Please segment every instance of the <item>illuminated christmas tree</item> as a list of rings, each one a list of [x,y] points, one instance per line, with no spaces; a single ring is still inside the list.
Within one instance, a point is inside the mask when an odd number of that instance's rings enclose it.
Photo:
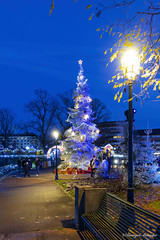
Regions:
[[[154,153],[155,151],[153,147],[153,142],[150,138],[149,134],[151,134],[152,130],[148,129],[149,130],[145,130],[145,132],[147,135],[147,139],[137,143],[135,151],[136,158],[134,164],[134,169],[135,167],[134,174],[135,184],[137,185],[144,184],[148,184],[155,183],[160,181],[158,171],[157,173],[158,165],[155,160]]]
[[[88,91],[89,91],[87,80],[84,76],[83,73],[82,61],[80,59],[79,62],[80,70],[77,79],[77,87],[73,95],[74,104],[74,108],[73,109],[69,109],[69,115],[67,121],[71,124],[71,128],[70,128],[65,132],[65,136],[68,137],[63,141],[63,145],[66,147],[69,157],[70,155],[70,160],[73,166],[83,167],[88,166],[89,162],[94,154],[95,154],[98,148],[95,147],[94,143],[96,139],[97,139],[99,135],[99,131],[95,124],[92,121],[92,110],[90,106],[92,100],[89,95]]]

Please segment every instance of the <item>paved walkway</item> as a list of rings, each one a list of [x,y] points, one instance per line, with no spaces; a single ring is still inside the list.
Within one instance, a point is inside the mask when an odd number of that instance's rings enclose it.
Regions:
[[[58,186],[54,181],[54,176],[51,169],[45,169],[40,171],[40,175],[37,177],[33,171],[30,178],[28,177],[24,178],[22,174],[12,174],[6,178],[0,181],[0,240],[58,240],[76,240],[80,239],[79,235],[74,227],[74,203],[73,199]]]

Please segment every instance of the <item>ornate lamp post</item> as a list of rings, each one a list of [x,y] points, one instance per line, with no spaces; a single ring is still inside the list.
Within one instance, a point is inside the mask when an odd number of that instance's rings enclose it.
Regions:
[[[56,169],[55,180],[58,180],[58,164],[57,151],[57,141],[59,134],[59,132],[58,131],[55,131],[54,130],[53,135],[56,140]]]
[[[128,98],[129,104],[128,118],[129,128],[129,134],[128,153],[128,180],[127,197],[127,201],[134,203],[134,196],[133,177],[133,119],[132,100],[132,86],[133,82],[138,74],[139,74],[140,64],[140,60],[138,56],[138,52],[133,48],[128,48],[128,49],[126,52],[125,51],[121,60],[121,64],[124,75],[128,80],[129,86],[129,100]]]

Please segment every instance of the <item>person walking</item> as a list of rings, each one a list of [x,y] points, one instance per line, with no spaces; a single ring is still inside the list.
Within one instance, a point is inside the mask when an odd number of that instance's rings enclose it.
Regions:
[[[95,155],[93,155],[93,157],[90,161],[91,175],[91,177],[94,177],[95,173],[95,158],[96,160]]]
[[[18,167],[18,171],[20,174],[22,164],[21,159],[22,158],[18,158],[17,163]]]
[[[99,159],[95,159],[95,169],[97,170],[100,165]]]
[[[108,164],[108,173],[110,176],[111,168],[111,159],[110,154],[107,158]]]
[[[24,166],[25,173],[24,176],[25,178],[27,174],[30,178],[31,177],[30,174],[30,166],[28,161],[27,160]]]
[[[39,176],[39,169],[41,164],[39,159],[37,157],[35,162],[36,168],[36,176]]]
[[[25,166],[26,160],[24,158],[22,161],[22,167],[25,172]]]
[[[31,170],[32,168],[32,162],[30,158],[28,159],[28,163],[30,167]]]
[[[102,170],[103,174],[102,172],[104,178],[107,178],[108,176],[108,164],[109,166],[108,162],[108,158],[106,155],[106,157],[102,162]]]

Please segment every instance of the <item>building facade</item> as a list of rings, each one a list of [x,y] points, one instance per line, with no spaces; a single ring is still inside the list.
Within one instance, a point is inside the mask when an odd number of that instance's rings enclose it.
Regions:
[[[36,149],[40,149],[41,145],[40,142],[35,135],[19,134],[14,134],[16,135],[12,135],[8,137],[8,147],[12,149],[20,148],[23,149],[31,148],[32,147]],[[3,150],[3,147],[4,149],[2,142],[3,144],[3,137],[4,136],[0,135],[0,149]]]
[[[96,142],[95,144],[99,147],[104,148],[106,144],[110,144],[112,145],[115,152],[113,161],[112,162],[113,166],[111,167],[119,169],[125,163],[127,163],[128,151],[128,122],[126,121],[112,121],[110,122],[103,122],[98,124],[97,126],[100,131],[100,137]],[[155,155],[160,162],[160,129],[151,129],[150,132],[149,136],[151,140],[152,142],[153,140],[153,146],[155,150]],[[148,139],[147,138],[146,130],[144,129],[135,130],[134,125],[133,126],[133,131],[136,137],[137,137],[142,140]]]
[[[100,136],[98,140],[96,141],[96,145],[100,147],[102,147],[106,145],[106,144],[110,144],[115,148],[116,148],[124,141],[125,135],[125,130],[127,127],[128,126],[127,121],[112,121],[108,122],[102,122],[97,125],[97,126],[100,131]]]
[[[115,148],[113,149],[118,149],[121,144],[122,146],[126,139],[127,142],[128,128],[128,122],[126,121],[111,121],[109,122],[103,122],[98,124],[97,126],[100,131],[100,138],[96,141],[96,145],[100,147],[102,147],[106,145],[106,144],[110,144]],[[155,154],[160,156],[160,129],[151,129],[149,135],[153,142],[153,143],[155,150]],[[147,138],[146,129],[142,129],[136,130],[135,129],[133,130],[136,136],[143,140]]]

